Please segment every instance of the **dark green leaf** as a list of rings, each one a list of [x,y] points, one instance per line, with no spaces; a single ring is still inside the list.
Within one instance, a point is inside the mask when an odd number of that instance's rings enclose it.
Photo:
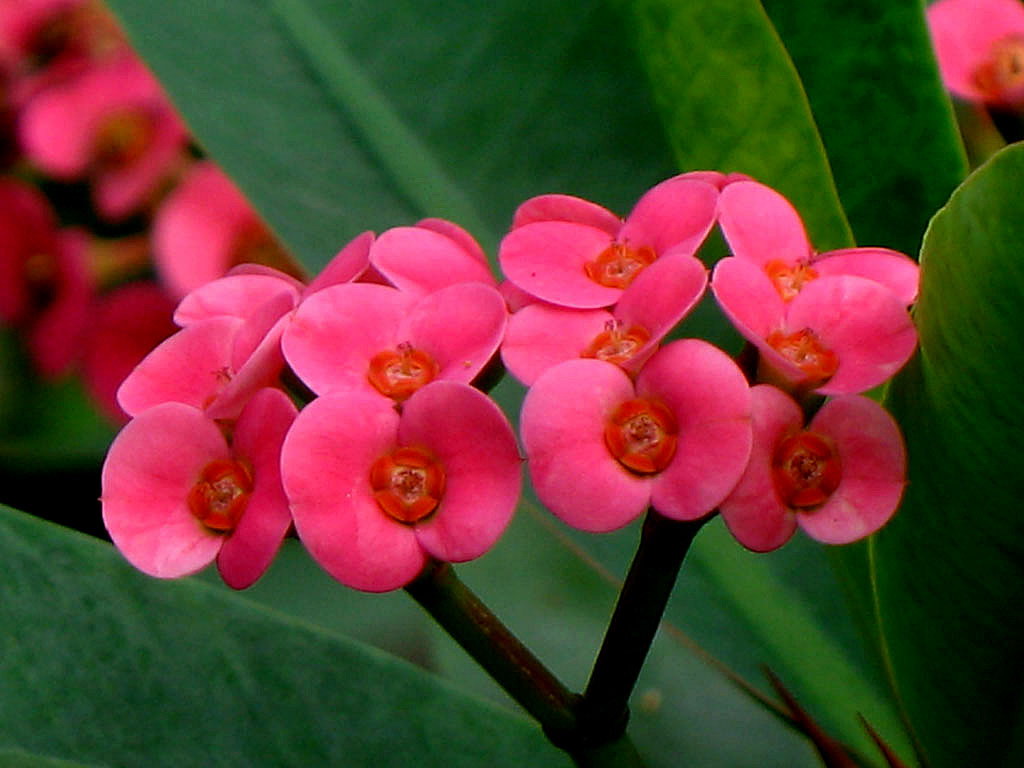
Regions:
[[[1021,724],[1024,684],[1024,522],[1015,475],[1024,452],[1024,403],[1020,396],[1020,373],[1024,368],[1024,260],[1020,257],[1024,233],[1024,146],[1010,146],[970,177],[931,222],[922,251],[922,291],[915,313],[921,340],[920,353],[891,385],[887,401],[904,428],[909,456],[909,483],[901,511],[873,542],[880,619],[898,692],[931,766],[1020,766],[1024,748]]]

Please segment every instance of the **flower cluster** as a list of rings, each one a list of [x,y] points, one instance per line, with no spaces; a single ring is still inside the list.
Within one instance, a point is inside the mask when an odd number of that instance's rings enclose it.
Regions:
[[[173,304],[191,290],[244,262],[269,263],[295,272],[265,226],[229,180],[210,161],[198,160],[185,126],[161,88],[129,46],[114,19],[98,0],[0,0],[0,161],[0,268],[5,276],[0,294],[0,322],[19,331],[37,374],[49,380],[78,369],[99,408],[117,422],[125,418],[114,397],[119,384],[146,353],[174,331]]]
[[[246,587],[264,571],[291,524],[314,559],[341,583],[363,590],[384,591],[408,585],[431,559],[457,563],[480,556],[497,541],[518,504],[521,460],[509,420],[481,389],[500,355],[508,370],[528,387],[521,413],[521,437],[535,493],[556,516],[577,529],[599,532],[621,528],[649,508],[673,520],[700,520],[719,509],[736,539],[752,550],[779,548],[799,526],[824,543],[847,543],[876,531],[896,510],[905,482],[904,447],[894,420],[863,392],[884,382],[907,361],[917,342],[907,307],[917,298],[918,266],[906,256],[883,248],[853,248],[819,254],[812,248],[797,212],[779,193],[745,176],[695,171],[666,180],[643,195],[625,220],[591,202],[561,194],[536,197],[520,205],[497,254],[507,281],[497,283],[477,242],[456,224],[436,219],[356,237],[308,284],[267,266],[241,266],[186,293],[174,315],[180,330],[148,355],[119,388],[119,402],[133,418],[114,442],[104,469],[104,519],[115,543],[138,568],[157,576],[178,576],[215,561],[228,585]],[[747,375],[727,353],[700,339],[665,340],[710,286],[720,306],[760,359]],[[709,274],[696,253],[717,224],[732,252]]]

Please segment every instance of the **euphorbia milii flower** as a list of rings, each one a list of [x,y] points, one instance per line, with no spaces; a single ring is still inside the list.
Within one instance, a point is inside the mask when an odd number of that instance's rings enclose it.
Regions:
[[[370,263],[389,283],[408,293],[423,295],[460,282],[477,282],[496,287],[497,281],[492,273],[485,254],[480,246],[470,234],[454,223],[440,219],[425,219],[410,227],[397,227],[384,231],[374,241],[370,251]]]
[[[282,476],[299,536],[313,558],[339,582],[360,590],[382,592],[400,588],[413,580],[430,558],[458,563],[481,556],[497,541],[510,519],[519,498],[521,461],[512,429],[501,410],[482,392],[456,381],[436,381],[418,390],[406,402],[400,415],[387,401],[364,392],[345,392],[319,397],[303,409],[287,437],[282,454]]]
[[[226,438],[219,424],[193,407],[179,403],[166,403],[144,412],[127,424],[111,445],[102,473],[103,519],[115,545],[134,566],[153,577],[172,578],[192,574],[215,560],[226,584],[239,590],[254,583],[270,564],[290,525],[290,513],[281,483],[279,464],[281,445],[295,415],[295,407],[281,391],[266,388],[253,396]]]
[[[814,252],[799,214],[786,198],[771,188],[752,180],[731,182],[723,189],[718,202],[719,225],[735,259],[742,259],[760,272],[760,279],[772,285],[784,302],[791,301],[806,284],[820,277],[839,275],[857,275],[885,285],[906,305],[912,304],[917,298],[919,278],[918,265],[906,255],[886,248],[850,248],[820,253]],[[756,279],[751,269],[750,281]]]
[[[955,95],[965,100],[1007,108],[1024,107],[1024,6],[1017,0],[940,0],[927,7],[927,19],[944,85]]]
[[[550,304],[585,309],[608,307],[615,304],[632,281],[644,270],[657,270],[660,262],[679,257],[692,257],[714,223],[718,189],[710,183],[683,175],[658,184],[644,195],[624,221],[597,204],[566,195],[546,195],[526,201],[516,212],[512,229],[501,242],[499,258],[504,274],[519,288]]]
[[[629,286],[613,309],[574,310],[541,302],[530,304],[511,316],[502,349],[502,358],[509,372],[526,385],[530,385],[544,370],[566,360],[581,357],[603,359],[621,366],[626,371],[635,373],[656,350],[661,340],[693,307],[703,294],[707,279],[706,269],[697,258],[685,255],[668,260],[659,271],[645,270]]]
[[[162,202],[154,217],[153,232],[154,260],[162,281],[174,295],[180,298],[197,288],[223,275],[236,265],[250,263],[274,267],[288,274],[295,274],[296,267],[273,234],[231,180],[211,161],[202,161],[195,164],[177,186]]]
[[[815,540],[831,544],[847,544],[877,531],[895,512],[905,486],[906,460],[902,437],[892,417],[880,405],[862,396],[844,396],[828,401],[805,427],[802,410],[789,396],[766,384],[752,388],[754,440],[750,463],[736,487],[719,509],[732,534],[746,547],[755,551],[769,551],[784,545],[798,525]]]
[[[906,363],[916,347],[917,335],[909,314],[900,299],[887,287],[866,278],[845,275],[824,277],[808,283],[787,303],[759,269],[742,258],[722,259],[713,272],[712,288],[718,303],[740,333],[760,350],[759,378],[795,392],[811,391],[824,395],[852,394],[865,391],[886,381]]]
[[[326,288],[303,299],[282,339],[285,357],[298,377],[314,392],[321,395],[340,390],[361,391],[401,403],[420,387],[437,378],[471,382],[497,352],[508,320],[504,302],[497,290],[482,283],[458,283],[419,298],[389,286],[363,283],[340,284]]]
[[[531,476],[538,497],[556,516],[575,528],[597,533],[621,528],[644,512],[649,505],[667,518],[692,521],[708,514],[728,495],[743,472],[751,450],[750,391],[742,372],[726,354],[702,340],[675,341],[660,349],[639,372],[635,384],[621,368],[601,360],[583,359],[567,361],[544,371],[528,392],[522,408],[521,431]]]
[[[88,177],[91,182],[94,204],[101,215],[113,220],[121,219],[146,207],[182,158],[188,139],[185,127],[155,80],[134,56],[124,55],[111,62],[92,68],[65,82],[58,83],[34,96],[23,109],[19,124],[21,144],[28,157],[45,172],[60,180],[73,181]]]

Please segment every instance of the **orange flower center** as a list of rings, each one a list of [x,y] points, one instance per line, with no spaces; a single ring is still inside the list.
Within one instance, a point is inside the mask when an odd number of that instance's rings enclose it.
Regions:
[[[131,165],[146,151],[153,138],[153,125],[147,114],[137,109],[126,109],[109,114],[97,131],[94,147],[94,163],[103,168],[121,168]]]
[[[776,449],[772,464],[772,471],[775,487],[784,503],[791,508],[806,510],[816,508],[825,502],[839,485],[842,475],[842,468],[839,457],[830,440],[812,432],[802,431],[784,440]]]
[[[805,328],[792,334],[786,334],[779,330],[774,331],[767,336],[767,343],[788,360],[796,365],[812,380],[816,382],[825,381],[834,375],[838,367],[838,356],[830,349],[824,346],[812,329]]]
[[[590,279],[604,286],[623,289],[627,288],[641,271],[656,260],[657,255],[652,248],[645,246],[635,248],[623,243],[613,242],[595,259],[585,264],[585,272]]]
[[[996,41],[993,45],[988,59],[973,74],[975,84],[990,101],[1006,101],[1012,99],[1015,91],[1024,87],[1024,37],[1017,35],[1011,35]]]
[[[224,459],[219,459],[211,462],[204,467],[198,480],[192,488],[188,496],[188,504],[192,513],[203,525],[212,530],[226,533],[235,529],[246,508],[254,486],[251,472],[248,467],[239,461]]]
[[[445,474],[442,466],[425,448],[413,447],[399,447],[394,451],[377,459],[371,468],[370,481],[376,501],[383,511],[393,518],[404,523],[415,523],[425,518],[433,512],[439,504],[445,488]]]
[[[619,405],[607,421],[604,433],[606,445],[613,456],[626,468],[638,474],[654,474],[666,468],[676,452],[678,425],[672,412],[661,401],[645,398],[634,398]]]
[[[632,358],[650,339],[650,334],[643,326],[633,325],[626,329],[620,321],[610,320],[605,325],[605,330],[596,336],[580,355],[585,358],[595,358],[619,365],[623,364]]]
[[[798,263],[794,265],[787,264],[781,260],[772,260],[764,265],[764,269],[779,294],[784,301],[788,302],[798,295],[804,285],[818,277],[818,272],[808,263]]]
[[[408,342],[404,342],[395,349],[381,352],[372,358],[369,365],[368,378],[372,385],[384,395],[400,402],[411,396],[414,392],[434,379],[440,371],[439,365],[428,353],[414,348]]]

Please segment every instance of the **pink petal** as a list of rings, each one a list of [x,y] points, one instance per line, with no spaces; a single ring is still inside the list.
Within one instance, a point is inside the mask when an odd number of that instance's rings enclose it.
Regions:
[[[479,262],[487,268],[490,274],[490,267],[487,256],[483,249],[470,233],[455,223],[439,218],[426,218],[417,222],[415,226],[436,232],[445,236],[452,240],[467,253],[471,255]]]
[[[836,443],[842,465],[842,479],[837,489],[823,506],[814,511],[798,513],[797,522],[807,534],[820,541],[831,544],[846,544],[872,534],[888,521],[898,507],[906,482],[906,461],[904,443],[898,427],[887,411],[875,402],[860,396],[846,396],[830,400],[816,415],[807,429],[830,436]]]
[[[799,214],[786,198],[768,186],[752,181],[738,181],[727,185],[721,194],[718,204],[719,221],[724,236],[734,256],[747,260],[760,267],[773,260],[778,260],[790,265],[809,259],[812,255],[811,246]]]
[[[306,289],[304,295],[308,296],[313,293],[331,285],[346,283],[354,280],[365,272],[369,267],[369,256],[371,247],[374,241],[374,232],[367,231],[360,234],[339,251],[310,284]]]
[[[641,272],[625,291],[613,311],[614,315],[624,326],[641,325],[652,335],[648,344],[623,366],[628,371],[637,371],[664,337],[690,312],[703,295],[707,282],[707,270],[696,257],[683,253],[677,253],[662,257]]]
[[[660,349],[642,368],[637,379],[637,395],[659,398],[675,415],[679,428],[676,452],[671,462],[653,481],[651,504],[663,516],[680,520],[695,520],[711,512],[733,489],[747,465],[751,449],[750,389],[740,369],[724,352],[702,340],[688,339],[673,342]]]
[[[993,43],[1000,39],[1014,35],[1024,35],[1024,7],[1016,0],[940,0],[927,7],[927,19],[944,84],[954,94],[966,100],[981,101],[986,95],[976,84],[975,76],[978,68],[990,58]]]
[[[521,461],[512,427],[499,407],[480,391],[461,383],[449,381],[436,381],[415,392],[404,405],[398,438],[403,445],[422,445],[432,452],[445,469],[445,489],[441,503],[433,515],[415,526],[417,538],[423,548],[437,559],[453,562],[463,562],[480,556],[496,542],[510,521],[519,498],[521,483]]]
[[[671,250],[691,254],[696,251],[715,222],[717,200],[720,193],[716,188],[704,182],[686,178],[676,177],[660,183],[645,193],[628,216],[617,238],[620,242],[651,247],[660,257]]]
[[[396,336],[404,316],[415,301],[414,297],[390,287],[372,284],[348,283],[329,287],[312,294],[300,304],[283,336],[282,345],[285,357],[297,375],[316,393],[323,394],[335,390],[348,389],[378,394],[367,379],[368,363],[378,352],[394,348],[400,340]]]
[[[292,280],[282,273],[270,274],[254,274],[234,273],[208,282],[192,291],[181,300],[174,314],[174,321],[184,327],[206,319],[224,316],[244,319],[253,313],[254,309],[283,294],[298,298],[299,293]]]
[[[622,219],[604,207],[581,198],[559,194],[548,194],[531,198],[518,207],[513,218],[512,229],[539,222],[558,221],[577,223],[603,231],[614,238],[622,226]]]
[[[797,526],[796,514],[785,506],[776,491],[772,471],[772,463],[776,445],[789,434],[800,430],[803,425],[803,414],[799,406],[787,395],[775,388],[767,385],[759,385],[751,388],[751,399],[753,423],[753,446],[747,468],[733,491],[719,506],[723,520],[734,537],[745,547],[756,552],[766,552],[779,548],[791,538]]]
[[[399,418],[389,401],[357,391],[319,397],[300,412],[283,443],[281,462],[282,481],[290,502],[297,533],[313,558],[338,581],[356,589],[379,593],[403,587],[419,573],[427,559],[413,527],[397,522],[382,511],[373,496],[369,480],[371,467],[377,458],[395,449]]]
[[[651,478],[633,474],[612,457],[605,444],[604,433],[607,418],[621,403],[634,397],[633,385],[626,374],[615,365],[597,360],[582,359],[567,361],[549,369],[538,378],[524,399],[520,423],[531,478],[538,497],[553,514],[577,529],[594,532],[607,532],[624,526],[644,512],[650,499]]]
[[[475,249],[468,251],[457,240],[433,230],[420,227],[397,227],[386,231],[377,238],[370,251],[370,263],[399,289],[418,295],[424,295],[453,284],[467,282],[479,282],[495,287],[497,283],[486,262],[480,261]]]
[[[429,353],[440,366],[438,377],[470,383],[496,353],[504,336],[507,320],[507,313],[504,301],[496,289],[480,283],[460,283],[442,289],[423,297],[411,309],[401,324],[396,337],[399,342],[410,341],[413,347]]]
[[[712,277],[711,287],[719,306],[735,327],[747,340],[756,343],[781,326],[786,314],[786,305],[770,280],[762,269],[750,261],[736,257],[722,258],[716,265]]]
[[[235,424],[232,448],[234,458],[247,460],[252,467],[254,487],[244,514],[235,529],[225,541],[217,558],[218,568],[224,581],[234,589],[244,589],[256,581],[268,568],[291,524],[291,514],[281,481],[280,470],[281,446],[297,412],[290,399],[280,390],[262,389],[251,398]]]
[[[910,317],[901,301],[889,290],[880,284],[855,276],[821,278],[810,282],[790,304],[786,322],[789,331],[811,328],[824,345],[837,354],[839,363],[836,373],[815,391],[824,395],[852,394],[865,391],[891,378],[909,359],[916,347],[917,335]]]
[[[579,358],[582,352],[615,318],[605,310],[575,310],[542,303],[537,303],[525,307],[510,317],[501,351],[503,362],[510,373],[526,386],[530,386],[547,369],[567,360]]]
[[[179,403],[166,403],[146,411],[127,424],[112,443],[103,467],[102,480],[103,519],[115,545],[134,566],[150,575],[163,578],[174,578],[196,572],[214,560],[225,537],[206,528],[192,515],[187,502],[188,494],[209,461],[231,457],[227,445],[218,427],[195,408]]]
[[[210,319],[182,329],[155,348],[125,380],[118,391],[118,402],[125,412],[134,417],[150,407],[169,401],[185,403],[201,409],[208,405],[225,384],[231,370],[231,356],[234,338],[243,322],[237,318],[221,317]],[[186,376],[182,375],[183,370],[190,373]]]
[[[915,302],[918,294],[919,280],[919,267],[914,260],[902,253],[884,248],[869,248],[865,247],[839,250],[820,254],[813,262],[813,267],[821,276],[832,275],[851,275],[863,277],[887,286],[907,307]]]

